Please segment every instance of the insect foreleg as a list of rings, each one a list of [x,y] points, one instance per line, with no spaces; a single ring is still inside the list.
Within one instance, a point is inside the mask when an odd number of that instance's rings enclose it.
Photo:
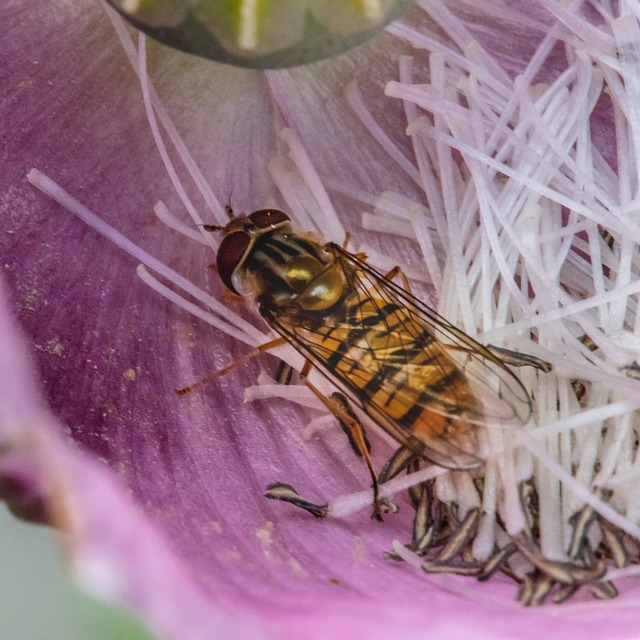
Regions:
[[[391,270],[384,274],[384,278],[389,281],[392,281],[395,277],[400,277],[404,290],[410,293],[412,293],[411,287],[408,279],[406,275],[402,270],[400,266],[394,266]]]
[[[255,357],[271,349],[281,346],[287,342],[285,338],[280,337],[260,345],[234,361],[229,365],[206,376],[194,383],[186,387],[176,390],[177,395],[183,395],[206,384],[216,378],[224,375],[230,371],[245,364]]]
[[[370,445],[364,428],[351,407],[347,399],[343,394],[336,392],[327,397],[308,381],[307,377],[313,366],[312,362],[307,359],[300,373],[301,378],[309,388],[323,403],[338,421],[355,453],[365,461],[371,477],[374,496],[372,517],[378,520],[382,520],[382,514],[396,510],[395,506],[379,495],[379,481],[370,456]],[[286,502],[303,509],[317,517],[326,517],[328,506],[324,504],[316,504],[305,499],[290,485],[278,482],[269,485],[266,490],[265,497]]]

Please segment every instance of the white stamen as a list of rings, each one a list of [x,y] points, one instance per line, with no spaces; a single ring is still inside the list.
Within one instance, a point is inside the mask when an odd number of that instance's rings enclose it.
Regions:
[[[161,221],[168,227],[178,232],[184,236],[201,244],[209,245],[203,237],[201,233],[192,228],[187,226],[171,213],[163,202],[159,201],[154,207],[154,212],[160,221]]]
[[[27,179],[31,184],[56,201],[102,235],[148,267],[200,301],[222,317],[233,322],[231,324],[224,322],[218,324],[219,328],[246,343],[255,345],[266,341],[264,334],[234,313],[214,298],[194,285],[188,280],[136,245],[75,199],[56,183],[36,169],[31,169],[27,175]],[[163,288],[158,286],[159,291]]]
[[[146,73],[146,63],[141,70],[139,64],[139,55],[134,46],[124,21],[112,8],[102,2],[105,11],[110,20],[133,69],[140,79],[148,88],[149,100],[161,123],[181,160],[184,164],[185,168],[197,187],[207,206],[214,216],[214,220],[221,224],[227,221],[223,206],[214,194],[209,184],[189,151],[187,146],[179,134],[174,124],[159,98]]]

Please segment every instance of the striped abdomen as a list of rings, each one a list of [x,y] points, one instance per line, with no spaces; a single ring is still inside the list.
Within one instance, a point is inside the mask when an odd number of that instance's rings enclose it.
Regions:
[[[419,322],[397,303],[369,297],[348,304],[345,321],[316,329],[315,343],[326,355],[326,363],[336,376],[341,379],[360,400],[365,408],[373,408],[400,427],[410,431],[417,437],[436,438],[452,428],[452,417],[460,419],[465,409],[476,408],[478,404],[469,387],[466,378],[447,353],[446,348],[433,336],[428,327]],[[456,424],[465,429],[459,419]]]

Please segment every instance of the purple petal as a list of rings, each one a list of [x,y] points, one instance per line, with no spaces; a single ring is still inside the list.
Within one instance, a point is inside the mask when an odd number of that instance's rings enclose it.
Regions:
[[[218,633],[223,637],[257,638],[264,637],[256,623],[245,616],[241,623],[228,612],[217,610],[180,559],[175,556],[165,538],[140,512],[126,489],[114,474],[85,454],[71,448],[62,434],[63,428],[40,402],[32,381],[34,371],[27,360],[24,338],[17,330],[8,314],[6,296],[3,283],[0,287],[0,377],[5,381],[0,392],[0,437],[3,447],[10,450],[0,458],[1,479],[20,477],[32,480],[22,484],[22,492],[36,493],[32,484],[39,483],[48,502],[48,516],[62,530],[64,543],[72,551],[72,565],[80,582],[101,597],[130,607],[147,620],[155,631],[167,638],[206,638]],[[2,495],[12,507],[16,493],[3,491]]]
[[[30,447],[15,444],[1,471],[37,514],[39,496],[50,494],[54,520],[68,532],[74,567],[87,586],[136,609],[158,633],[168,638],[257,637],[256,620],[267,638],[421,638],[426,636],[523,637],[588,635],[598,623],[610,635],[633,637],[639,627],[632,584],[613,605],[584,599],[558,609],[526,610],[512,603],[513,586],[500,580],[486,586],[452,577],[457,593],[409,568],[384,561],[381,554],[395,538],[405,541],[411,526],[409,508],[379,526],[364,513],[344,521],[319,522],[261,497],[265,486],[276,479],[291,482],[303,493],[319,500],[367,486],[366,471],[352,464],[347,444],[333,431],[306,443],[299,432],[311,416],[282,402],[242,404],[242,388],[254,382],[260,368],[273,373],[276,362],[267,356],[204,390],[179,399],[173,391],[230,362],[245,349],[190,318],[142,285],[134,274],[135,262],[25,184],[24,175],[34,165],[49,174],[129,237],[208,288],[220,291],[206,267],[212,256],[170,235],[150,212],[158,197],[176,205],[148,129],[137,82],[105,17],[91,2],[60,5],[54,17],[35,0],[6,0],[0,14],[6,29],[0,45],[0,62],[9,88],[0,108],[7,135],[0,204],[5,228],[2,253],[16,314],[35,349],[46,398],[58,422],[49,417],[22,359],[23,343],[1,315],[2,364],[3,402],[21,420],[2,419],[2,437],[29,435]],[[371,190],[410,183],[374,144],[368,143],[337,91],[365,56],[360,51],[335,64],[268,76],[209,65],[151,47],[151,66],[159,66],[154,79],[216,193],[228,195],[237,210],[259,208],[271,193],[265,168],[277,144],[268,92],[272,91],[285,122],[299,130],[322,172]],[[400,116],[397,105],[376,113],[391,122]],[[515,51],[511,39],[503,55]],[[319,99],[327,108],[316,113]]]

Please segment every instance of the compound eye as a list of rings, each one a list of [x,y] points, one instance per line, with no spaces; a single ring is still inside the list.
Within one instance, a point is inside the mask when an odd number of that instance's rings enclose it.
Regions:
[[[251,213],[248,217],[255,225],[258,229],[264,229],[290,220],[289,216],[282,211],[275,209],[263,209]]]
[[[236,293],[238,293],[232,283],[232,275],[241,262],[250,244],[251,240],[250,236],[245,232],[239,231],[230,234],[224,237],[219,247],[216,260],[218,273],[220,278],[227,288]]]

